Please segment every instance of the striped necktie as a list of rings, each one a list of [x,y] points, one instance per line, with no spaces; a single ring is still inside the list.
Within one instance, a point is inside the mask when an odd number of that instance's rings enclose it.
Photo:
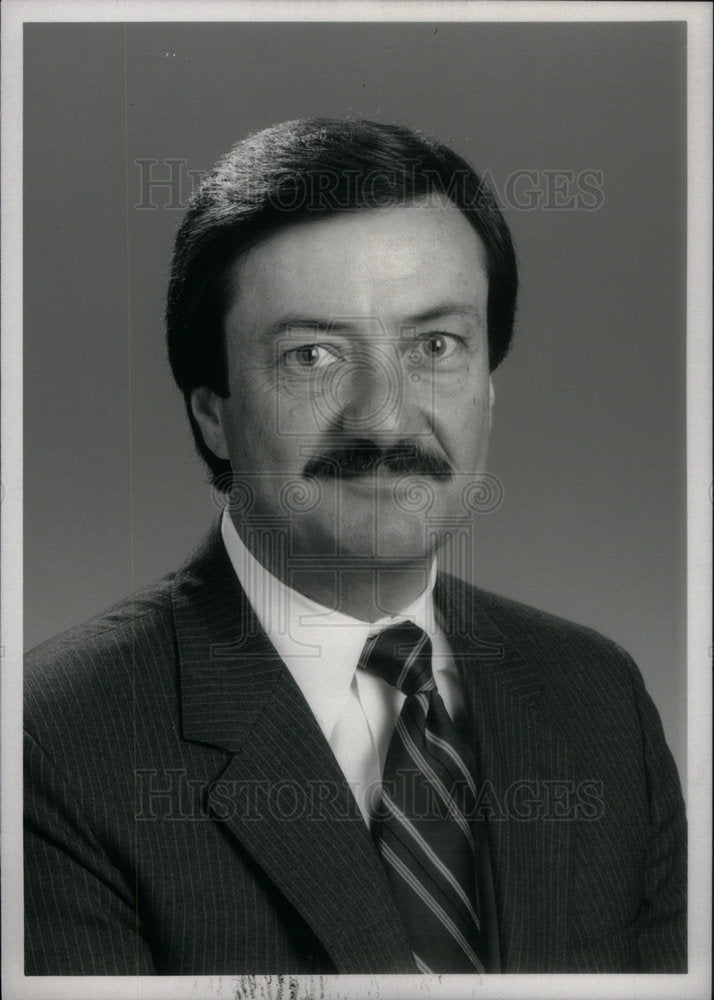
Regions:
[[[484,963],[479,954],[480,941],[473,833],[468,817],[474,815],[476,796],[468,750],[460,741],[435,684],[431,663],[431,642],[426,633],[410,622],[388,628],[367,641],[358,666],[376,675],[407,695],[389,745],[383,776],[381,807],[371,826],[420,971],[426,973],[484,972]]]

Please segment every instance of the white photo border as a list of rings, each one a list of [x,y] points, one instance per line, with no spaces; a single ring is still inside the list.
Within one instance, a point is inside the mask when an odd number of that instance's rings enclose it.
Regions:
[[[711,463],[711,235],[712,5],[699,3],[464,2],[460,0],[367,0],[336,2],[325,0],[217,0],[208,5],[197,0],[125,0],[5,0],[2,7],[2,475],[0,490],[2,526],[2,683],[1,714],[3,991],[8,1000],[63,1000],[141,997],[147,1000],[249,996],[258,1000],[369,997],[392,1000],[414,997],[449,998],[492,997],[552,1000],[571,997],[686,998],[698,1000],[711,994],[711,577],[712,468]],[[23,973],[21,705],[22,687],[22,536],[23,514],[22,439],[22,29],[26,22],[317,21],[386,21],[586,22],[687,21],[688,31],[687,467],[688,471],[688,804],[690,831],[689,973],[685,975],[492,975],[484,978],[453,976],[395,976],[25,977]]]

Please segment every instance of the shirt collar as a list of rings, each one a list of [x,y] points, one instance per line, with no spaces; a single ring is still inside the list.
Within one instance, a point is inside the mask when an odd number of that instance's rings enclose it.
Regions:
[[[433,591],[436,575],[436,558],[432,562],[428,585],[422,593],[399,613],[371,623],[365,622],[324,606],[289,587],[268,571],[249,551],[243,542],[228,512],[224,509],[221,525],[222,538],[234,570],[261,625],[298,684],[328,740],[347,697],[361,652],[368,637],[397,622],[411,620],[433,637],[438,631],[434,612]]]

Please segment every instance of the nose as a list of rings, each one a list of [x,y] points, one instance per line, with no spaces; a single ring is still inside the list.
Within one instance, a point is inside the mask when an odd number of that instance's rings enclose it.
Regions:
[[[369,438],[379,443],[387,443],[415,432],[415,422],[410,408],[408,387],[398,353],[394,348],[372,346],[359,354],[345,371],[338,389],[339,424],[346,435],[362,438]]]

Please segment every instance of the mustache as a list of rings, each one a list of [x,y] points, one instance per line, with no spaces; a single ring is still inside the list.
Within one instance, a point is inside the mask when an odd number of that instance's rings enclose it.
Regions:
[[[367,439],[353,439],[344,442],[320,456],[310,459],[304,467],[303,475],[308,478],[343,478],[360,476],[383,469],[399,474],[414,474],[440,479],[450,479],[454,473],[448,462],[426,450],[417,440],[401,440],[384,448]]]

